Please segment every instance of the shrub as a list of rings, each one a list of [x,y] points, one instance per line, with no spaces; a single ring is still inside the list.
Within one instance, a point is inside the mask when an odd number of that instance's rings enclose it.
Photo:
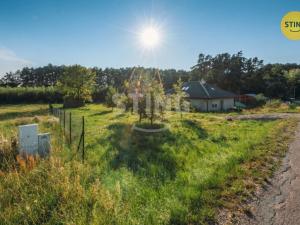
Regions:
[[[105,96],[105,101],[108,107],[111,107],[113,109],[116,105],[116,103],[114,101],[114,97],[117,93],[116,87],[115,89],[113,86],[109,86],[107,90],[106,97]]]
[[[74,99],[73,97],[69,96],[64,96],[64,106],[63,104],[64,108],[75,108],[79,107],[84,106],[85,103],[83,99]]]
[[[268,98],[261,93],[255,96],[255,102],[256,100],[255,105],[256,106],[260,106],[265,105],[268,99]]]
[[[280,101],[282,100],[276,99],[272,99],[266,103],[266,106],[273,108],[276,108],[280,106],[282,102]]]
[[[289,109],[292,109],[293,110],[297,108],[297,104],[293,103],[289,104]]]
[[[105,100],[107,89],[105,88],[95,88],[92,93],[92,101],[96,103],[99,102],[104,102]]]

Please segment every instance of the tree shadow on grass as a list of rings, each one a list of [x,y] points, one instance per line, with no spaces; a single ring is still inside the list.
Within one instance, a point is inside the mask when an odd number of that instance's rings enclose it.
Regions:
[[[169,179],[174,179],[181,164],[176,157],[176,155],[170,147],[171,143],[175,143],[175,138],[168,130],[160,133],[149,134],[131,130],[131,125],[122,123],[117,123],[109,126],[108,128],[111,133],[105,140],[100,140],[100,142],[105,142],[109,141],[110,147],[107,151],[106,156],[110,161],[110,166],[115,169],[126,167],[139,176],[146,176],[158,179],[157,181],[163,181]]]
[[[196,133],[200,141],[201,140],[208,139],[212,142],[221,146],[225,147],[229,147],[228,141],[232,140],[237,141],[238,141],[238,137],[229,139],[226,135],[222,134],[216,135],[215,134],[210,136],[209,135],[205,129],[203,128],[199,122],[192,120],[183,120],[182,123],[183,127],[185,127],[189,129],[193,132]],[[184,136],[185,136],[185,134],[181,134]],[[188,139],[187,136],[186,139]]]
[[[99,116],[108,114],[114,112],[111,110],[107,110],[105,111],[100,111],[102,112],[92,114],[91,116]]]
[[[9,112],[2,114],[0,112],[0,121],[8,120],[13,119],[15,119],[21,117],[26,117],[42,115],[47,115],[49,111],[47,108],[42,108],[40,109],[31,111],[19,112]]]
[[[230,145],[228,143],[229,139],[223,134],[219,134],[219,135],[211,137],[210,140],[214,143],[224,147],[229,147]],[[237,141],[240,139],[237,137],[235,138],[230,138],[233,140]]]
[[[115,119],[119,119],[125,117],[127,115],[124,113],[120,113],[116,115],[115,118]]]
[[[208,136],[208,134],[206,130],[202,127],[201,126],[199,122],[192,120],[188,120],[186,119],[181,121],[182,126],[192,130],[192,131],[196,133],[199,139],[206,139]]]

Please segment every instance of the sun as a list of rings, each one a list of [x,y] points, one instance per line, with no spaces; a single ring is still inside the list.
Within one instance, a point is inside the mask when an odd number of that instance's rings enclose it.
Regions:
[[[146,49],[152,49],[156,47],[160,44],[161,39],[161,35],[160,34],[159,29],[153,26],[151,26],[143,28],[139,34],[139,38],[142,46]]]

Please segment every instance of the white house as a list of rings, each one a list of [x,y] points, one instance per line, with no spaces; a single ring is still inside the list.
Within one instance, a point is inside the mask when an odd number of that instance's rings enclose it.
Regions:
[[[200,111],[225,111],[230,109],[234,107],[234,98],[237,96],[233,93],[228,91],[222,90],[222,89],[210,84],[200,81],[191,81],[183,84],[183,86],[182,90],[186,92],[190,101],[191,105],[195,108]]]

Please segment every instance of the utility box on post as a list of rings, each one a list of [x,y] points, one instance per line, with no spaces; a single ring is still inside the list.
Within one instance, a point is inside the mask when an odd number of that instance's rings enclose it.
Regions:
[[[48,133],[41,133],[43,134],[38,134],[38,153],[42,158],[47,157],[50,153],[50,134]]]
[[[28,124],[30,125],[25,125],[19,126],[19,153],[23,153],[31,155],[37,154],[38,149],[38,145],[37,124]]]

